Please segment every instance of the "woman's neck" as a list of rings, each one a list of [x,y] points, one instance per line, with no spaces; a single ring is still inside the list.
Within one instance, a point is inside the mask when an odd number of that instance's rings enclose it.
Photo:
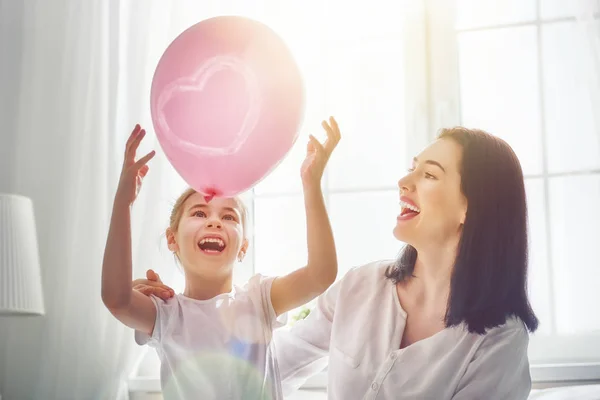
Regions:
[[[410,279],[410,285],[416,300],[424,305],[433,305],[446,304],[450,291],[452,272],[456,258],[456,246],[449,246],[445,248],[438,248],[434,250],[419,250],[415,264],[413,275],[414,277]]]
[[[207,300],[215,297],[221,294],[231,292],[232,288],[232,274],[205,276],[186,272],[185,277],[185,284],[184,295],[190,298],[200,300]]]

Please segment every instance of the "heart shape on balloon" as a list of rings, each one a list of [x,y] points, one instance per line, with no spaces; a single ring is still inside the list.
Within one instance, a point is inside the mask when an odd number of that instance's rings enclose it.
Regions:
[[[172,142],[185,151],[194,155],[224,156],[237,153],[244,144],[258,123],[261,109],[261,94],[256,76],[244,61],[237,57],[229,55],[218,55],[207,60],[197,69],[193,75],[180,78],[166,86],[159,96],[157,103],[157,121],[163,131],[169,135],[178,139]],[[178,97],[189,95],[201,97],[211,95],[206,92],[209,83],[219,72],[228,71],[239,75],[243,80],[247,97],[247,105],[240,123],[239,119],[221,122],[223,126],[211,127],[202,126],[195,129],[216,129],[225,130],[225,123],[233,124],[237,123],[223,143],[199,143],[195,139],[199,137],[207,139],[223,137],[217,132],[207,132],[192,139],[184,137],[177,129],[173,129],[166,116],[165,110],[168,103]],[[202,115],[202,110],[197,110],[197,115]]]

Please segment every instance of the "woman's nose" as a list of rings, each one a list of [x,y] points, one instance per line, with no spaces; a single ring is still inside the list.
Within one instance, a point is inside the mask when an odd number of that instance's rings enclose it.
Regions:
[[[398,180],[398,187],[401,193],[405,193],[410,191],[413,190],[414,186],[412,182],[411,181],[411,174],[409,173],[403,177]]]

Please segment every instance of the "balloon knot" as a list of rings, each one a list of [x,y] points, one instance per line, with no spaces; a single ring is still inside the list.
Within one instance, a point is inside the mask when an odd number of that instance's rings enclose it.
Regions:
[[[212,188],[211,188],[204,191],[204,198],[206,202],[207,203],[208,203],[215,197],[219,195],[218,191]]]

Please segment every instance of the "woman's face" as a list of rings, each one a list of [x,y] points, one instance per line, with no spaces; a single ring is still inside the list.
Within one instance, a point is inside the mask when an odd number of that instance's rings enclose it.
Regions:
[[[401,210],[394,231],[394,236],[399,240],[411,245],[418,250],[457,241],[460,237],[462,225],[465,219],[467,208],[467,201],[461,190],[461,182],[460,169],[462,157],[462,147],[452,139],[439,139],[422,151],[414,160],[408,174],[398,181]]]

